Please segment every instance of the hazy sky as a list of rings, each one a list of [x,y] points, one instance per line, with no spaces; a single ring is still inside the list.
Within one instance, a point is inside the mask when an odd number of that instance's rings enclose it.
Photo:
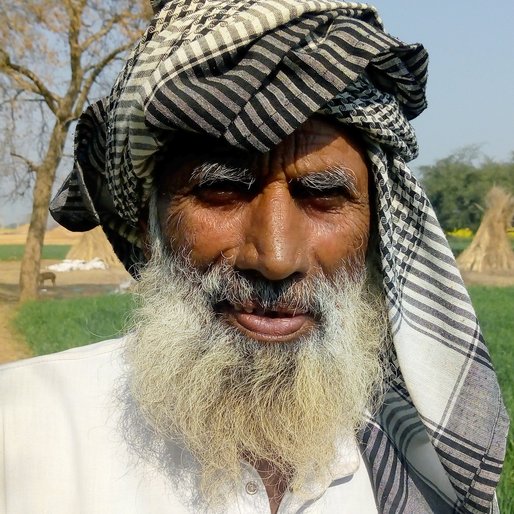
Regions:
[[[422,42],[430,53],[428,92],[429,108],[414,122],[421,149],[419,158],[411,164],[414,169],[423,164],[430,164],[460,148],[472,144],[481,144],[483,152],[493,158],[500,160],[509,158],[514,149],[514,0],[499,0],[492,3],[474,0],[377,0],[373,3],[379,10],[387,31],[408,43]],[[0,223],[10,223],[28,215],[28,202],[0,206]]]
[[[487,2],[472,0],[378,0],[373,3],[379,10],[387,31],[407,42],[422,42],[429,52],[428,109],[414,122],[420,145],[420,156],[412,165],[428,164],[458,149],[471,144],[481,144],[483,153],[500,160],[509,158],[514,149],[514,0]]]

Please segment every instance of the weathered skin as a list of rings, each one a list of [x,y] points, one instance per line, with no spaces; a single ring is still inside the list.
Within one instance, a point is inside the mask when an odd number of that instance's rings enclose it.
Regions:
[[[203,271],[212,263],[225,259],[240,271],[273,281],[295,278],[300,279],[321,271],[329,276],[347,262],[362,262],[367,247],[370,221],[370,210],[368,192],[368,171],[364,153],[356,138],[343,127],[320,118],[313,118],[267,154],[245,154],[201,136],[185,135],[172,148],[181,156],[163,160],[160,168],[159,191],[159,211],[162,231],[173,247],[189,254],[193,264]],[[251,337],[264,342],[286,342],[295,339],[311,326],[313,320],[309,313],[290,312],[260,313],[256,304],[228,308],[225,313],[227,320]],[[227,160],[230,166],[249,169],[257,181],[251,186],[226,181],[201,186],[190,180],[192,171],[203,163]],[[344,168],[346,174],[354,183],[353,193],[340,187],[319,191],[294,181],[298,178],[326,172],[335,166]]]

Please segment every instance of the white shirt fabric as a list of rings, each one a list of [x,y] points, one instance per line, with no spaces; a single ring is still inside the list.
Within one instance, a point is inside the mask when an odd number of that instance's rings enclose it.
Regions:
[[[120,406],[115,393],[123,374],[122,359],[123,339],[117,339],[41,357],[0,366],[0,514],[158,514],[162,513],[187,514],[202,512],[202,508],[191,500],[196,491],[175,487],[169,477],[149,462],[136,458],[120,433]],[[285,493],[278,514],[303,513],[375,514],[377,510],[368,474],[356,445],[334,457],[330,483],[320,484],[313,481],[309,497]],[[243,480],[234,496],[220,512],[228,514],[269,513],[270,509],[264,486],[257,472],[249,464],[244,464]],[[169,457],[173,462],[168,462],[167,469],[186,457],[182,449]]]

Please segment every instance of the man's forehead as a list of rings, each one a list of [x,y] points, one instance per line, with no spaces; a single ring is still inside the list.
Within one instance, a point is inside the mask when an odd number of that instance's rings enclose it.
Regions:
[[[181,131],[177,131],[163,152],[156,169],[157,174],[167,173],[180,167],[190,167],[192,171],[197,166],[208,162],[225,164],[232,167],[244,168],[258,175],[262,172],[263,163],[268,166],[279,164],[284,167],[295,167],[294,173],[306,174],[312,169],[321,172],[325,167],[328,172],[338,168],[352,169],[351,163],[357,159],[366,161],[365,145],[355,129],[326,117],[314,116],[269,151],[264,153],[241,149],[220,138],[216,138],[206,134]]]

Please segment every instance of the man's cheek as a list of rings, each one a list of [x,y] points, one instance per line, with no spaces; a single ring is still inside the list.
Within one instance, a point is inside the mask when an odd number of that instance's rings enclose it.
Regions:
[[[236,216],[229,216],[225,213],[212,209],[207,209],[197,205],[188,204],[187,208],[177,209],[170,212],[167,224],[166,235],[169,239],[173,248],[187,254],[192,264],[201,268],[205,268],[211,264],[225,258],[229,258],[234,251],[244,238],[242,232],[240,219]]]
[[[313,243],[315,250],[315,259],[317,263],[326,274],[331,274],[338,271],[342,268],[356,264],[363,264],[367,249],[369,237],[369,221],[367,217],[356,218],[342,220],[337,227],[331,230],[329,226],[318,232]]]

